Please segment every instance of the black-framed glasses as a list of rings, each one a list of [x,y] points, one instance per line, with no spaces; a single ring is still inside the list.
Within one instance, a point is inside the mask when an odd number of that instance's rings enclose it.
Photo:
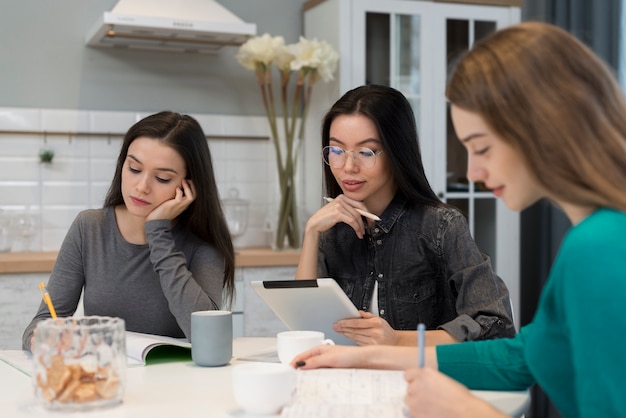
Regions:
[[[353,161],[363,168],[371,168],[375,166],[377,156],[381,154],[383,150],[376,152],[366,147],[359,147],[351,151],[347,151],[337,146],[327,146],[322,149],[323,161],[332,168],[340,168],[344,166],[347,158],[348,152],[352,154]]]

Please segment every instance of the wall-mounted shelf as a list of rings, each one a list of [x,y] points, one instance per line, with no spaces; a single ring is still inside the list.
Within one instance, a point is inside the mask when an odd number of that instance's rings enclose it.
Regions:
[[[0,135],[40,135],[45,137],[50,136],[56,136],[67,137],[71,139],[75,137],[102,137],[107,138],[124,137],[125,133],[113,132],[95,132],[73,131],[32,131],[10,130],[0,130]],[[236,140],[269,140],[269,136],[256,136],[248,135],[244,136],[228,135],[204,135],[209,140],[223,139]]]

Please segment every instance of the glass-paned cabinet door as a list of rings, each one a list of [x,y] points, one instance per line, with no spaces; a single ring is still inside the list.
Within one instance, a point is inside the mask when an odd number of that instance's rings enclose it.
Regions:
[[[495,21],[475,21],[456,19],[446,19],[446,54],[448,71],[463,52],[465,52],[473,43],[477,39],[479,39],[495,31],[497,26]],[[472,186],[466,176],[467,168],[467,155],[465,149],[457,139],[454,130],[452,126],[448,108],[447,115],[447,127],[446,144],[447,156],[446,161],[447,165],[446,178],[447,176],[446,186],[447,192],[465,192],[469,191],[470,187],[476,192],[487,190],[483,184],[473,184]]]
[[[353,2],[353,39],[366,39],[362,45],[354,44],[353,59],[354,68],[353,81],[357,84],[379,84],[393,87],[402,92],[413,108],[422,154],[427,156],[423,161],[427,173],[433,170],[432,157],[432,144],[420,139],[432,137],[432,106],[424,105],[428,98],[432,67],[424,64],[424,48],[427,43],[433,43],[430,27],[434,23],[428,20],[428,16],[433,14],[435,6],[431,2],[363,0]]]
[[[395,53],[392,77],[390,81],[390,85],[402,92],[410,102],[416,115],[420,115],[422,97],[420,81],[423,72],[421,64],[421,41],[422,15],[413,15],[399,14],[395,16],[395,29],[394,33],[397,55]],[[422,124],[418,117],[416,121],[419,133],[421,129]]]
[[[421,95],[420,82],[422,73],[420,52],[421,34],[421,14],[403,14],[366,12],[366,40],[367,48],[365,52],[365,83],[391,86],[402,92],[410,102],[416,117],[416,122],[419,133],[421,125],[420,110]]]
[[[445,103],[445,172],[446,178],[444,191],[438,190],[443,200],[459,208],[466,216],[473,236],[480,249],[485,253],[490,254],[495,268],[498,260],[498,252],[496,224],[498,203],[496,199],[483,183],[472,183],[467,177],[467,152],[457,138],[450,116],[449,106]],[[485,15],[475,17],[456,13],[445,18],[445,55],[446,79],[459,57],[472,46],[474,42],[509,24],[496,16],[492,19]]]
[[[495,229],[496,209],[496,200],[483,183],[472,183],[467,177],[467,152],[457,138],[450,117],[449,107],[446,106],[446,186],[444,200],[460,209],[467,217],[471,231],[477,244],[482,251],[492,255],[496,255],[496,233]],[[498,27],[496,20],[459,18],[446,18],[446,40],[445,45],[447,74],[461,54],[471,47],[475,41],[495,31]],[[492,261],[496,269],[497,258],[493,257]]]

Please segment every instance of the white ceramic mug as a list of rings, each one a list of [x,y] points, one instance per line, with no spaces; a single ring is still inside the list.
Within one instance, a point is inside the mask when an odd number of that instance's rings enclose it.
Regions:
[[[329,339],[324,339],[324,333],[317,331],[285,331],[277,334],[277,351],[279,359],[283,364],[290,364],[294,357],[301,353],[321,344],[334,345],[333,341]]]
[[[297,382],[296,370],[288,365],[273,363],[249,363],[235,365],[232,372],[233,394],[238,405],[246,412],[250,414],[263,415],[278,414],[284,406],[290,402],[295,391]]]
[[[231,311],[215,310],[208,310],[206,311],[196,311],[191,314],[191,331],[192,359],[197,365],[210,367],[221,366],[228,364],[232,357],[232,342],[233,338],[232,315]]]

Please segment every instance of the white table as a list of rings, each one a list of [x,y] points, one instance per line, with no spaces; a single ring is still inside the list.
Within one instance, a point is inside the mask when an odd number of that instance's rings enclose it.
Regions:
[[[127,384],[123,403],[114,407],[77,414],[67,414],[73,416],[117,418],[122,417],[132,417],[169,418],[177,416],[211,418],[232,417],[246,417],[245,413],[238,408],[233,397],[231,375],[233,365],[250,361],[277,361],[274,338],[235,338],[233,348],[233,359],[229,366],[213,368],[198,367],[192,362],[175,362],[149,365],[144,367],[131,367],[127,369]],[[49,411],[35,404],[31,380],[29,376],[5,362],[0,360],[0,410],[3,418],[24,417],[62,417],[62,413]],[[511,416],[522,416],[529,403],[528,391],[519,392],[475,391],[473,392]]]

